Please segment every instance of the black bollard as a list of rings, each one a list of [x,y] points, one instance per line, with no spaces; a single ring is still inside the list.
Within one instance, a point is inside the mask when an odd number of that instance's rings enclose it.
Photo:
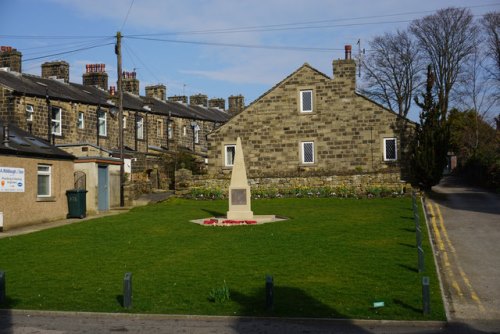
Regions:
[[[5,273],[4,271],[0,271],[0,305],[4,304],[6,300],[6,296],[5,279]]]
[[[423,309],[423,314],[427,316],[430,312],[430,298],[429,281],[429,277],[424,276],[422,279],[422,289]]]
[[[131,308],[132,306],[132,273],[128,272],[127,272],[124,277],[123,288],[123,307],[126,308]]]
[[[266,310],[269,311],[273,311],[274,307],[274,286],[273,277],[267,274],[266,279]]]

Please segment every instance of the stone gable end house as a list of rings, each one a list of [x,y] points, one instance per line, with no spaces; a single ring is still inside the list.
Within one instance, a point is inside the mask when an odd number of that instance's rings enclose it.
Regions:
[[[356,92],[356,62],[350,58],[350,47],[346,46],[346,59],[333,61],[333,78],[315,69],[306,63],[265,93],[224,125],[209,135],[209,179],[226,180],[232,168],[237,137],[241,138],[250,182],[259,187],[313,186],[337,186],[343,184],[359,187],[384,185],[401,186],[401,153],[398,126],[401,122],[411,125],[412,123]]]

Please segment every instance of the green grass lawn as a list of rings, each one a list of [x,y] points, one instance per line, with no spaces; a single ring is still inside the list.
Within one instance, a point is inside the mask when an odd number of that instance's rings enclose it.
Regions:
[[[138,208],[124,214],[92,220],[31,234],[0,240],[0,269],[6,272],[8,301],[4,307],[26,309],[117,312],[128,312],[120,306],[123,290],[123,277],[126,272],[133,272],[133,313],[154,313],[221,315],[255,315],[387,319],[445,319],[444,312],[428,238],[424,238],[427,274],[431,281],[431,316],[422,316],[421,275],[417,271],[417,256],[411,199],[302,199],[257,200],[252,202],[254,214],[274,214],[290,217],[287,221],[254,226],[208,227],[192,224],[189,220],[224,214],[227,209],[227,201],[201,201],[173,199],[159,204]],[[275,307],[273,313],[265,310],[265,274],[274,276]],[[208,298],[212,289],[223,286],[225,280],[232,298],[226,303],[213,303]],[[371,308],[374,301],[385,301],[385,307],[378,309]]]

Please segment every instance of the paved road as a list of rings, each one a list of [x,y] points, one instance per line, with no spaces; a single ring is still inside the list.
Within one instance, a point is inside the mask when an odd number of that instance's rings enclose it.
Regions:
[[[437,259],[442,277],[445,296],[448,302],[448,312],[451,320],[467,323],[476,328],[500,333],[500,196],[496,194],[477,188],[464,185],[459,179],[452,177],[445,177],[439,185],[434,187],[429,199],[426,204],[426,208]]]
[[[378,333],[433,334],[477,333],[467,326],[462,324],[448,324],[441,322],[411,322],[309,319],[250,318],[232,317],[210,317],[188,316],[111,314],[47,312],[13,311],[0,311],[0,334],[61,334],[65,333],[80,334],[121,333],[180,333],[201,334],[216,333],[227,334],[250,333],[261,334],[265,333],[274,334],[303,333],[323,334],[330,333],[361,334]]]

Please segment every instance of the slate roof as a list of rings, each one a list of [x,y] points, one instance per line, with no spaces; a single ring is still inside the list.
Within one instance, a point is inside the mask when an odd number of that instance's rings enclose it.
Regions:
[[[0,154],[11,155],[36,157],[51,158],[74,160],[74,156],[52,145],[44,139],[34,136],[12,124],[9,124],[8,129],[8,142],[5,142],[4,125],[0,119]]]
[[[174,101],[162,101],[156,98],[152,98],[148,100],[152,105],[153,112],[167,115],[170,113],[171,116],[175,117],[191,119],[198,120],[204,120],[224,123],[228,121],[231,117],[230,113],[214,108],[208,108],[201,106],[193,106],[178,102]]]
[[[42,78],[38,76],[27,74],[0,70],[0,85],[12,90],[16,94],[22,94],[46,98],[44,97],[48,94],[50,98],[62,100],[109,107],[116,106],[110,103],[110,96],[108,92],[96,87],[73,83],[66,83],[59,80]],[[123,109],[144,112],[149,111],[143,107],[147,104],[152,103],[152,113],[166,115],[170,114],[175,117],[218,122],[227,122],[230,118],[229,113],[215,108],[207,108],[199,106],[192,106],[171,101],[163,101],[153,98],[147,98],[124,92],[123,97]]]

